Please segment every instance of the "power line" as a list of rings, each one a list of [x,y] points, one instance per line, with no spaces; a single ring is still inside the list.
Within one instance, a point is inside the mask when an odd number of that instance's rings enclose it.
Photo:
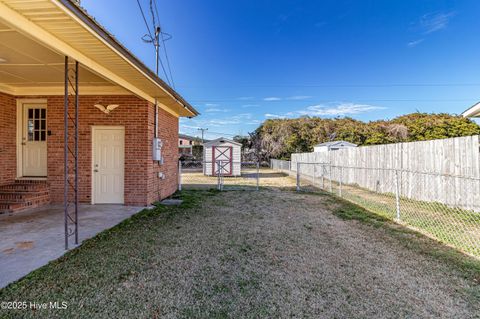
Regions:
[[[322,102],[330,102],[335,101],[335,99],[325,100],[320,100],[312,98],[299,100],[294,100],[286,98],[274,101],[266,101],[263,99],[255,99],[243,100],[232,98],[230,99],[190,99],[189,101],[193,103],[223,102],[237,102],[242,103],[257,102],[255,103],[263,102],[267,103],[278,102],[303,102],[307,101]],[[350,102],[468,102],[473,100],[475,101],[480,98],[476,97],[475,98],[465,99],[357,99],[353,98],[348,100]],[[339,100],[341,102],[347,100]]]
[[[149,35],[152,40],[153,38],[153,37],[148,24],[144,13],[143,10],[143,9],[139,1],[140,0],[136,0],[142,16],[146,27]]]
[[[210,131],[209,133],[211,134],[218,135],[231,136],[233,137],[238,135],[240,134],[237,134],[223,133]]]
[[[166,41],[170,39],[171,35],[169,39],[165,39],[164,34],[165,36],[165,34],[162,30],[160,34],[162,40],[163,48],[170,77],[172,86],[175,90],[175,83],[174,81],[170,63],[169,58],[167,51],[166,45]],[[157,18],[159,26],[161,25],[160,20],[160,16],[158,12],[157,0],[153,0],[153,4]],[[150,5],[152,8],[152,0],[150,0]],[[152,11],[152,16],[153,14],[153,9]]]
[[[156,51],[156,59],[157,59],[156,63],[160,62],[160,64],[162,68],[166,80],[169,85],[172,85],[166,71],[162,61],[159,57],[158,54],[159,40],[159,36],[161,32],[160,28],[156,26],[155,16],[153,12],[152,5],[152,0],[150,0],[150,10],[152,15],[153,27],[155,31],[155,38],[152,34],[149,26],[144,12],[139,0],[136,0],[137,4],[139,8],[148,32],[148,34],[143,37],[142,38],[143,41],[148,43],[152,43]],[[158,75],[158,69],[157,71],[157,77]]]
[[[465,87],[480,86],[480,83],[395,83],[391,84],[256,84],[214,85],[180,85],[181,87],[186,88],[207,88],[211,87],[216,88],[236,88],[240,87],[257,88],[286,88],[290,87],[303,88],[328,88],[341,87],[339,88],[347,87],[345,88],[351,87],[355,88],[372,87]]]
[[[167,65],[169,72],[172,83],[173,88],[175,89],[175,84],[174,82],[171,68],[167,51],[166,46],[164,35],[163,31],[161,34],[164,51],[166,57]]]

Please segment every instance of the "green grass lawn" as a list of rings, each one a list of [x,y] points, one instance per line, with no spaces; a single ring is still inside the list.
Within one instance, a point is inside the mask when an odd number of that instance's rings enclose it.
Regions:
[[[67,310],[39,311],[10,311],[0,310],[0,317],[5,318],[32,317],[40,316],[46,318],[58,317],[63,318],[70,317],[93,318],[101,313],[105,314],[109,312],[116,313],[121,309],[126,310],[135,318],[135,313],[155,313],[154,299],[150,300],[137,300],[121,293],[122,283],[133,277],[142,276],[142,272],[155,266],[158,245],[164,245],[169,246],[174,239],[163,238],[159,240],[157,234],[161,227],[169,227],[175,218],[189,218],[188,214],[194,213],[199,202],[215,195],[216,191],[199,191],[185,192],[180,196],[184,201],[181,206],[158,206],[152,210],[144,210],[114,227],[99,234],[93,238],[84,242],[82,246],[67,253],[62,257],[31,273],[22,279],[0,290],[0,301],[31,301],[37,303],[48,303],[52,301],[65,301],[69,304]],[[145,303],[152,302],[152,309],[145,309]],[[113,287],[105,292],[103,287]]]
[[[480,298],[480,265],[477,261],[362,208],[327,194],[306,194],[283,190],[219,192],[215,190],[187,191],[173,196],[185,200],[181,206],[158,206],[152,210],[145,210],[111,229],[101,233],[70,252],[0,291],[0,301],[24,301],[38,303],[67,302],[67,310],[0,310],[0,318],[159,318],[163,317],[198,318],[328,317],[383,316],[387,314],[403,317],[421,316],[426,308],[432,314],[454,313],[475,314]]]
[[[446,244],[451,245],[467,253],[480,258],[480,213],[463,209],[456,207],[451,207],[440,203],[415,200],[404,197],[400,197],[399,201],[400,207],[400,223],[411,227]],[[342,198],[354,203],[374,213],[392,220],[396,218],[396,199],[394,194],[390,193],[382,193],[376,192],[354,185],[342,185]],[[334,195],[339,196],[339,186],[336,182],[332,183]],[[307,185],[304,189],[315,191],[321,189]],[[329,184],[327,181],[325,190],[329,191]],[[307,177],[303,181],[308,181]]]

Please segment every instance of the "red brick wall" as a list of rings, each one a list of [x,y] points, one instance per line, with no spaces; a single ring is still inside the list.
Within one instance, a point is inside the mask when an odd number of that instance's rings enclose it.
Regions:
[[[178,118],[161,109],[159,113],[160,137],[163,142],[164,165],[160,165],[152,160],[152,145],[154,121],[154,105],[136,96],[80,96],[79,154],[80,152],[79,169],[80,202],[91,203],[92,167],[92,126],[97,125],[125,126],[125,205],[147,205],[169,196],[177,189],[178,177]],[[64,132],[63,109],[64,101],[63,96],[37,96],[21,98],[47,98],[47,116],[48,130],[52,132],[48,137],[48,180],[50,184],[52,202],[63,202],[63,168],[64,150],[63,146]],[[0,184],[14,181],[16,174],[16,102],[14,97],[0,93]],[[114,104],[121,105],[108,115],[101,112],[92,105],[98,102],[103,105]],[[167,177],[163,180],[157,177],[160,170]]]
[[[0,185],[11,183],[15,180],[16,174],[16,101],[14,97],[0,92]]]
[[[163,142],[162,155],[164,158],[164,164],[160,165],[156,162],[151,161],[148,172],[149,179],[148,180],[149,189],[148,198],[148,202],[152,203],[158,200],[169,196],[177,190],[178,184],[178,161],[179,157],[178,152],[178,118],[159,108],[159,137]],[[152,104],[149,110],[149,128],[148,132],[150,141],[154,138],[154,108]],[[165,179],[158,178],[158,172],[162,172],[165,176]],[[150,155],[153,151],[152,146],[150,143],[149,148]]]

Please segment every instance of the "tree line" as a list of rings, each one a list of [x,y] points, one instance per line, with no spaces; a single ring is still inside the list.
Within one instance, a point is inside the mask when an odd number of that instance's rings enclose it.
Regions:
[[[360,145],[371,145],[428,140],[475,135],[480,134],[480,126],[469,119],[459,116],[447,114],[412,113],[394,118],[390,120],[382,120],[365,122],[349,118],[339,118],[329,119],[314,117],[304,117],[293,119],[269,119],[262,123],[248,138],[242,137],[236,137],[244,146],[252,151],[259,160],[266,160],[272,158],[289,159],[291,153],[306,152],[311,152],[316,144],[334,140],[343,140]]]

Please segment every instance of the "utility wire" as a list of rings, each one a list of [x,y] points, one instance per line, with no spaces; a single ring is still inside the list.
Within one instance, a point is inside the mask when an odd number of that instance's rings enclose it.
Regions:
[[[338,102],[338,103],[347,101],[350,102],[470,102],[473,100],[478,100],[478,97],[474,98],[468,99],[356,99],[354,98],[346,100],[345,99],[339,100],[334,99],[326,100],[320,100],[313,98],[302,100],[283,99],[276,101],[266,101],[262,99],[258,99],[242,100],[231,98],[233,99],[190,99],[189,101],[192,103],[200,103],[219,102],[223,102],[254,103],[262,103],[289,102],[289,103],[296,102],[303,102],[307,101],[320,102]]]
[[[157,40],[156,33],[154,38],[154,36],[153,36],[148,23],[144,12],[139,0],[136,0],[138,6],[145,24],[148,34],[141,38],[143,40],[148,43],[152,43],[156,51],[158,48],[159,44]],[[152,15],[153,27],[155,32],[157,30],[155,18],[152,7],[152,0],[150,0],[150,10]],[[170,86],[171,84],[162,61],[159,57],[159,61],[165,76],[166,80]],[[149,37],[146,40],[145,37]],[[160,32],[161,34],[161,29]]]
[[[166,46],[165,40],[164,38],[164,34],[162,31],[161,34],[163,46],[164,51],[166,59],[167,65],[169,72],[172,83],[173,88],[175,89],[175,84],[174,82],[171,68],[167,51]]]
[[[136,0],[142,16],[146,27],[149,35],[152,40],[154,39],[151,32],[145,16],[144,12],[140,3],[139,0]]]
[[[480,83],[412,83],[395,83],[391,84],[270,84],[249,84],[241,85],[243,84],[221,85],[181,85],[181,87],[188,88],[207,88],[211,87],[218,88],[236,88],[240,87],[257,88],[286,88],[290,87],[301,88],[336,88],[334,87],[345,88],[343,87],[349,88],[378,87],[465,87],[480,86]]]
[[[165,55],[168,71],[170,76],[171,84],[175,90],[175,85],[173,77],[172,71],[166,46],[166,40],[164,36],[166,34],[162,31],[161,30],[160,34],[163,46],[163,50]],[[161,25],[160,20],[160,16],[158,12],[157,0],[153,0],[153,7],[154,7],[159,27]],[[152,13],[153,16],[154,14],[152,7],[152,0],[150,0],[150,5]],[[155,18],[154,21],[155,23]]]
[[[152,20],[155,31],[157,29],[159,34],[156,33],[154,43],[156,49],[157,51],[160,45],[159,40],[160,35],[163,39],[163,35],[159,22],[157,26],[157,23],[155,18],[155,14],[153,8],[153,1],[149,0],[150,12],[152,16]],[[159,61],[164,74],[166,79],[170,86],[172,84],[169,78],[162,60],[160,56],[158,56]]]

